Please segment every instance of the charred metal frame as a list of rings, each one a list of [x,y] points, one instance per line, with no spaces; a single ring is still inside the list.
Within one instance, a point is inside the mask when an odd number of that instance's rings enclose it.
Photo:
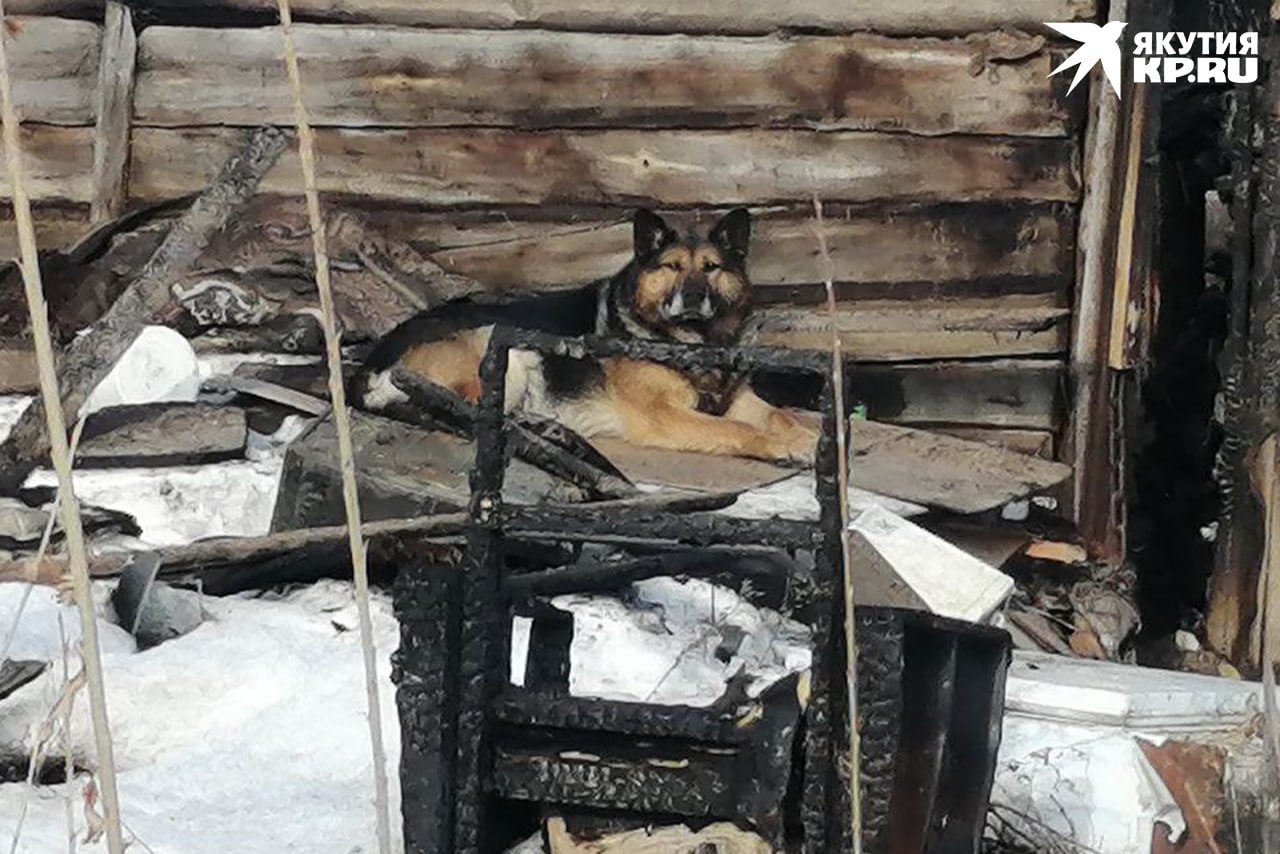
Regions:
[[[474,413],[475,458],[466,555],[454,566],[428,566],[400,572],[396,596],[403,638],[394,660],[403,735],[402,782],[406,850],[412,854],[490,854],[502,844],[498,804],[519,801],[654,815],[730,819],[748,823],[776,843],[799,836],[810,854],[850,852],[846,704],[840,513],[835,431],[844,427],[825,354],[761,348],[716,348],[594,338],[566,338],[497,327],[481,367],[482,398]],[[815,462],[818,522],[739,519],[704,511],[609,510],[584,505],[505,506],[502,494],[510,441],[503,400],[510,349],[571,357],[621,357],[687,368],[820,376],[822,426]],[[503,560],[509,540],[643,544],[653,549],[700,546],[749,552],[762,546],[814,555],[811,575],[785,579],[786,609],[814,633],[811,674],[782,681],[764,693],[749,719],[733,718],[734,704],[703,709],[593,700],[568,696],[568,653],[573,621],[529,596],[543,592],[602,589],[610,579],[604,565],[511,575]],[[1009,650],[1007,634],[903,610],[858,608],[859,659],[864,851],[977,852],[994,768]],[[533,616],[534,641],[545,649],[519,689],[508,683],[512,605]],[[681,562],[643,557],[618,563],[616,584],[658,574]],[[578,764],[562,755],[565,739],[616,757],[612,762]],[[802,726],[805,735],[793,775],[793,735]]]

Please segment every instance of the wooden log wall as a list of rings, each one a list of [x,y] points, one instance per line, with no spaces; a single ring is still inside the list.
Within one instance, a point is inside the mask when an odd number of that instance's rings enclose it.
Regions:
[[[710,0],[696,4],[667,0],[626,4],[584,0],[295,0],[296,36],[317,144],[320,188],[443,265],[498,290],[541,289],[581,283],[617,271],[629,252],[628,210],[637,203],[709,218],[730,205],[747,204],[758,214],[752,261],[769,343],[824,348],[826,320],[814,310],[826,269],[813,236],[810,212],[815,195],[824,202],[840,307],[839,328],[849,350],[863,363],[874,415],[915,424],[939,424],[1040,451],[1062,426],[1064,367],[1070,345],[1085,95],[1047,74],[1071,48],[1046,40],[1044,21],[1091,20],[1096,0]],[[293,122],[271,0],[229,0],[221,5],[237,26],[191,26],[190,5],[156,0],[122,6],[51,0],[18,0],[9,34],[39,236],[44,247],[64,245],[122,206],[177,197],[204,187],[250,125]],[[263,183],[263,192],[293,195],[301,190],[297,158],[287,153]],[[0,226],[0,255],[16,254],[15,234]]]

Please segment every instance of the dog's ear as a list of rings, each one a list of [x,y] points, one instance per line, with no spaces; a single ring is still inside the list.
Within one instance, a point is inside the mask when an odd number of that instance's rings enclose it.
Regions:
[[[642,264],[649,262],[662,250],[678,240],[678,236],[661,217],[649,210],[641,208],[636,211],[633,220],[634,253],[636,260]]]
[[[746,258],[749,248],[751,229],[751,215],[745,208],[736,208],[723,216],[710,231],[708,240],[722,252],[742,260]]]

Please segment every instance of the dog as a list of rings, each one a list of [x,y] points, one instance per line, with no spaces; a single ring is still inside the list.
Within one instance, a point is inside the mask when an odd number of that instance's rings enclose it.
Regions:
[[[599,335],[652,341],[731,346],[742,342],[751,316],[751,286],[746,266],[752,216],[742,207],[727,213],[704,233],[679,233],[657,214],[642,208],[633,214],[633,257],[621,271],[606,281],[574,289],[516,298],[470,296],[444,303],[406,320],[376,345],[355,377],[353,396],[358,406],[374,411],[406,398],[390,380],[391,370],[404,369],[475,403],[482,392],[478,370],[495,324],[565,336]],[[579,359],[512,350],[509,359],[504,406],[560,422],[585,438],[614,437],[639,446],[795,463],[812,463],[817,433],[787,411],[772,406],[754,393],[746,377],[717,371],[682,372],[659,364],[623,358]]]

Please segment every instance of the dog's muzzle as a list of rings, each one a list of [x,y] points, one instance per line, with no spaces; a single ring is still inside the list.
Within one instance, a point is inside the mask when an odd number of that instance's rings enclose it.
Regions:
[[[677,289],[664,301],[660,308],[660,313],[665,320],[676,322],[701,321],[710,319],[713,315],[715,310],[711,300],[711,295],[709,289],[702,289],[697,292],[686,293],[685,289]]]

